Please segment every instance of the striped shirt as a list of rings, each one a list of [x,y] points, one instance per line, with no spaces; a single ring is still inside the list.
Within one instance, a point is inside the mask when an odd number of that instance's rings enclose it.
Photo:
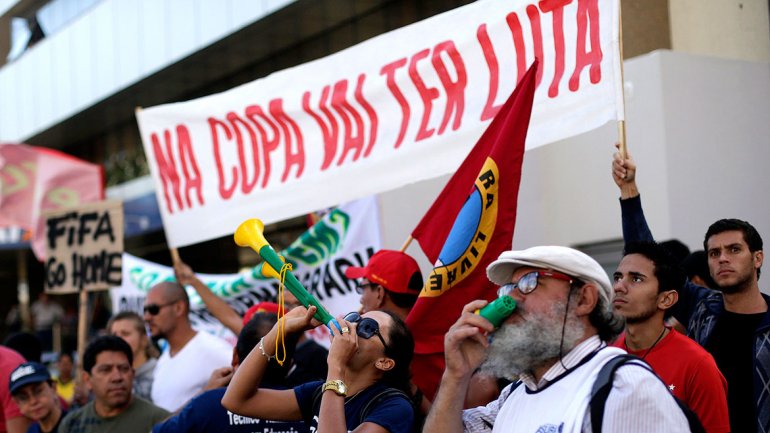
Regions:
[[[462,417],[465,432],[482,433],[513,431],[525,431],[523,425],[543,423],[537,431],[550,431],[591,433],[589,400],[591,388],[599,369],[610,359],[624,351],[616,348],[608,348],[596,335],[582,342],[549,369],[537,383],[532,375],[522,373],[521,382],[525,387],[510,385],[503,390],[499,398],[485,406],[465,410]],[[667,433],[690,432],[686,418],[663,383],[646,369],[635,366],[618,368],[605,408],[603,428],[604,432],[645,433]],[[537,403],[538,399],[549,402],[539,407],[532,408],[533,402]],[[518,406],[527,407],[526,411],[515,412]]]

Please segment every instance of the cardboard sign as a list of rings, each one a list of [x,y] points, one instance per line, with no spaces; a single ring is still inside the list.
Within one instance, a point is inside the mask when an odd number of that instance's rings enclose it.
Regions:
[[[301,235],[287,248],[279,253],[293,265],[292,272],[309,292],[317,299],[335,316],[358,310],[360,296],[356,290],[356,281],[347,279],[343,273],[348,266],[365,266],[370,256],[382,247],[377,201],[373,196],[342,205],[327,214],[310,229]],[[243,315],[252,305],[264,301],[274,301],[278,295],[278,279],[263,277],[258,266],[237,274],[197,274],[211,291],[230,305],[238,314]],[[173,268],[150,262],[128,254],[123,254],[123,263],[125,271],[122,286],[111,289],[113,312],[134,311],[141,314],[147,294],[154,285],[162,282],[175,280]],[[208,332],[226,339],[234,344],[236,337],[229,331],[210,313],[193,287],[188,285],[187,290],[190,301],[190,319],[195,330]],[[319,327],[311,335],[318,343],[329,346],[327,327]]]
[[[45,292],[58,294],[77,292],[84,290],[101,290],[121,285],[121,276],[124,229],[122,201],[103,201],[83,205],[73,208],[46,213],[45,237],[47,257],[45,264]]]

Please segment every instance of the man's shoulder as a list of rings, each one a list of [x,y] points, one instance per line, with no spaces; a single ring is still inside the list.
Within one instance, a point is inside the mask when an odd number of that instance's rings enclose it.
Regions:
[[[673,329],[671,330],[672,346],[675,351],[693,356],[699,357],[705,355],[710,356],[706,350],[693,339]]]
[[[129,408],[125,413],[139,413],[143,416],[154,417],[159,417],[164,418],[170,415],[170,412],[150,402],[139,397],[134,396],[131,404]]]
[[[217,408],[222,408],[221,401],[228,387],[222,387],[206,391],[193,398],[188,404],[196,408],[208,408],[212,407]]]
[[[232,346],[223,339],[219,337],[213,335],[205,331],[198,331],[195,337],[191,341],[196,345],[207,348],[216,348],[221,347],[225,348],[232,349]]]
[[[87,425],[97,424],[99,420],[96,416],[95,412],[93,409],[93,400],[84,406],[70,411],[63,417],[59,428],[59,432],[70,433],[83,432]]]
[[[2,346],[0,346],[0,369],[8,370],[8,374],[19,365],[25,362],[25,359],[17,352],[12,349]]]

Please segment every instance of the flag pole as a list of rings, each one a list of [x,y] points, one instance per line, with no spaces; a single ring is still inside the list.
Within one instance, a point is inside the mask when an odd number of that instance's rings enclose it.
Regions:
[[[401,252],[405,252],[405,251],[409,246],[413,240],[413,238],[410,234],[402,246],[400,250]]]
[[[624,160],[627,158],[626,128],[625,121],[625,96],[624,92],[625,88],[624,83],[624,64],[622,20],[622,7],[619,1],[618,3],[619,19],[618,18],[619,30],[619,50],[620,60],[619,58],[620,65],[621,91],[623,103],[623,120],[618,121],[619,151],[621,159]]]
[[[181,259],[177,248],[173,247],[175,248],[169,248],[170,254],[172,259],[172,263],[175,264],[181,262]]]
[[[82,367],[82,361],[84,354],[87,341],[87,331],[88,325],[87,321],[88,313],[88,291],[85,289],[81,289],[79,293],[79,304],[78,325],[77,346],[78,360],[79,360],[78,364]]]

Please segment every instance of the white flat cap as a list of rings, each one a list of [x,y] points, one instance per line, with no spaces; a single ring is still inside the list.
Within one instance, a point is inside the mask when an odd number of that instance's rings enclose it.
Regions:
[[[559,246],[538,246],[519,251],[505,251],[493,262],[487,268],[487,275],[490,281],[498,285],[510,284],[513,273],[516,269],[523,266],[529,266],[538,268],[551,269],[577,278],[585,282],[595,282],[599,287],[599,293],[609,305],[612,298],[613,290],[608,276],[602,267],[593,258],[575,249]]]

